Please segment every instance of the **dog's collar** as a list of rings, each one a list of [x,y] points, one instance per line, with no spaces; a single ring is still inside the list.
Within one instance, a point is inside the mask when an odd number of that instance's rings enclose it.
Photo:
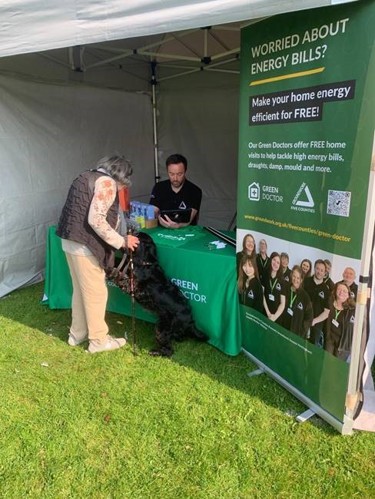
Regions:
[[[125,251],[120,262],[118,266],[112,269],[112,275],[116,275],[120,274],[124,276],[126,275],[129,267],[132,262],[132,259]],[[153,263],[145,261],[143,261],[138,264],[141,266],[145,266],[143,267],[151,266],[154,264]]]

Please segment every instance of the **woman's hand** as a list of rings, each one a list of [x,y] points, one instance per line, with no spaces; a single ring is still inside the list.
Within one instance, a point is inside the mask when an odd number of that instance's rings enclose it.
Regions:
[[[133,251],[138,247],[139,243],[140,242],[138,237],[131,235],[127,235],[125,239],[126,242],[126,246],[129,250]]]

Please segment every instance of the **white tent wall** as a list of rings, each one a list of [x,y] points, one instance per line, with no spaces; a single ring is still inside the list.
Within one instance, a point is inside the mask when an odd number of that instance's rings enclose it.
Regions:
[[[1,167],[0,206],[0,297],[29,282],[42,277],[45,264],[45,250],[47,227],[56,223],[71,182],[78,173],[87,168],[93,167],[100,157],[115,152],[124,153],[135,165],[132,193],[136,196],[148,190],[153,178],[152,117],[150,96],[94,88],[61,86],[27,82],[0,76],[0,163]]]

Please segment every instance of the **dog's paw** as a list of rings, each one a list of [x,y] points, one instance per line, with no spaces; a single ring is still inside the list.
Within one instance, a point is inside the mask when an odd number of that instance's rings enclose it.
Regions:
[[[154,356],[158,356],[169,357],[171,356],[173,352],[171,349],[162,348],[160,349],[154,349],[149,351],[149,355]]]
[[[201,331],[197,329],[195,329],[194,333],[194,337],[198,340],[203,342],[208,340],[209,338],[206,334]]]
[[[150,350],[149,353],[150,356],[156,356],[154,357],[161,356],[162,356],[162,353],[158,350]]]

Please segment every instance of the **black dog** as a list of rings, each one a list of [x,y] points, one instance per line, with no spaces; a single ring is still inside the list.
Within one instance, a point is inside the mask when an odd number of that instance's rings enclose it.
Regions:
[[[156,333],[157,348],[150,351],[150,355],[171,356],[173,352],[172,345],[172,340],[181,341],[189,337],[205,341],[209,338],[196,328],[188,301],[181,292],[178,287],[167,278],[158,261],[155,243],[148,234],[141,232],[137,235],[141,241],[138,247],[132,254],[132,262],[129,257],[116,268],[107,271],[107,277],[125,292],[134,296],[135,300],[146,309],[157,314]],[[133,273],[133,283],[131,278]]]

